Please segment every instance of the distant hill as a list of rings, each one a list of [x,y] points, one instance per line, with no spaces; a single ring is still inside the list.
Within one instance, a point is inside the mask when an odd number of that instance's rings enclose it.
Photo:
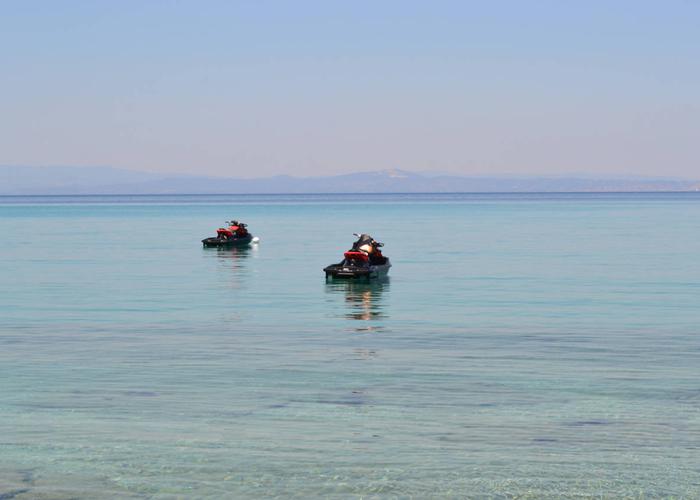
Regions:
[[[42,167],[0,166],[0,195],[130,194],[223,194],[246,193],[254,194],[273,193],[362,193],[519,192],[643,192],[666,191],[700,191],[700,181],[677,179],[634,177],[607,178],[526,176],[518,177],[459,176],[421,174],[399,170],[390,170],[321,177],[304,177],[282,176],[252,179],[221,178],[189,175],[172,175],[142,172],[108,167]]]

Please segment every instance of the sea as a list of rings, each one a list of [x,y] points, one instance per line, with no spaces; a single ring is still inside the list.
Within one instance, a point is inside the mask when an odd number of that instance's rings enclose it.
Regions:
[[[0,197],[0,499],[383,498],[621,499],[700,498],[700,193],[605,194],[250,195]],[[322,267],[340,260],[359,232],[374,235],[394,264],[387,279],[367,282],[326,281]],[[204,249],[200,241],[232,218],[244,221],[260,242],[248,249]]]

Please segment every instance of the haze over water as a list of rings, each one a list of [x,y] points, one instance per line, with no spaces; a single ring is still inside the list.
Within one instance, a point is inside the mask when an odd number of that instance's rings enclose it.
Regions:
[[[391,195],[104,197],[0,197],[0,263],[0,498],[104,498],[339,497],[696,498],[700,496],[700,354],[698,298],[700,291],[700,197],[694,193],[673,194],[499,195]],[[351,245],[353,232],[368,232],[383,243],[394,264],[388,280],[374,283],[326,283],[321,270]],[[200,241],[231,217],[245,221],[262,242],[256,249],[223,251],[201,249]]]

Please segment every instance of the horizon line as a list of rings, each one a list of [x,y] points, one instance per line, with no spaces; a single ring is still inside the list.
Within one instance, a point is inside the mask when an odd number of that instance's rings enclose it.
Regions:
[[[408,195],[529,195],[538,194],[545,195],[568,194],[611,194],[667,194],[700,193],[700,188],[685,190],[651,190],[603,191],[596,190],[586,191],[459,191],[449,192],[445,191],[405,192],[286,192],[254,193],[124,193],[120,194],[110,193],[55,194],[0,194],[0,198],[33,198],[40,197],[67,198],[90,197],[134,197],[203,196],[219,197],[228,196],[245,196],[249,197],[262,196],[352,196],[385,196]]]

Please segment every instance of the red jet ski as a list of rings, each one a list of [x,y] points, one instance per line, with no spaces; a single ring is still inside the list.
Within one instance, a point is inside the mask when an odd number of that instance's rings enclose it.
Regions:
[[[231,221],[227,221],[227,227],[217,229],[217,236],[203,239],[202,243],[204,247],[229,247],[250,245],[254,238],[247,229],[247,224],[234,220]]]
[[[341,262],[327,266],[324,270],[326,277],[339,278],[354,278],[361,277],[372,278],[384,276],[387,274],[391,265],[389,258],[383,255],[380,249],[384,244],[375,240],[370,236],[366,234],[355,234],[358,238],[350,250],[344,252],[344,258]]]

